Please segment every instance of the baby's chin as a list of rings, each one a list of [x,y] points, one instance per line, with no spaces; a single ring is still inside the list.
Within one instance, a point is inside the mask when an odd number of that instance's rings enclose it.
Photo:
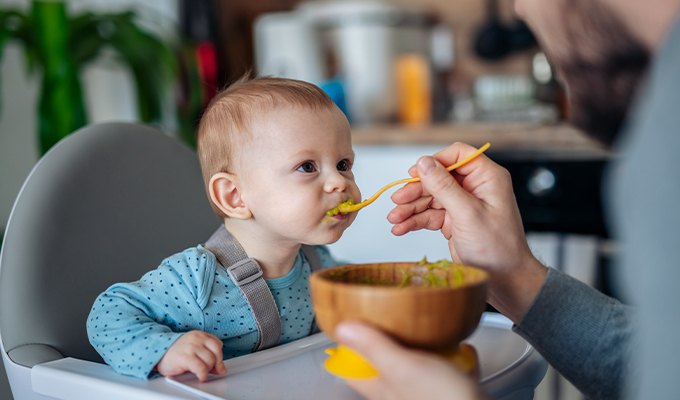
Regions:
[[[311,241],[304,243],[310,245],[327,245],[332,244],[338,241],[342,237],[346,230],[352,223],[355,220],[356,214],[355,212],[353,216],[348,214],[345,220],[349,222],[342,227],[338,227],[332,231],[328,232],[324,235],[320,235],[312,240]]]
[[[317,243],[312,243],[310,244],[317,245],[329,245],[334,243],[338,241],[342,236],[342,232],[344,232],[344,229],[343,231],[339,233],[336,235],[329,235],[319,239]]]

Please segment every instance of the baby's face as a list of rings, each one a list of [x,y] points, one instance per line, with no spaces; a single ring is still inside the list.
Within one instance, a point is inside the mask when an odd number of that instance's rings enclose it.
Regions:
[[[286,106],[257,115],[251,127],[251,138],[236,149],[235,173],[239,181],[239,188],[243,201],[250,208],[262,239],[297,242],[307,244],[326,244],[335,242],[355,219],[356,213],[326,217],[326,211],[349,199],[359,202],[361,197],[352,172],[354,154],[351,144],[350,127],[345,117],[339,109],[310,110],[302,107]]]

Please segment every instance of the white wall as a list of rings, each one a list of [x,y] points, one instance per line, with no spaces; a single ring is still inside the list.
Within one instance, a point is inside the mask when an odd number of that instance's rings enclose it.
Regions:
[[[30,78],[26,75],[22,51],[18,46],[10,45],[5,48],[3,60],[0,70],[0,93],[2,97],[0,101],[0,228],[5,226],[14,199],[23,181],[33,165],[37,160],[38,151],[36,133],[36,120],[35,115],[37,84],[35,79]]]

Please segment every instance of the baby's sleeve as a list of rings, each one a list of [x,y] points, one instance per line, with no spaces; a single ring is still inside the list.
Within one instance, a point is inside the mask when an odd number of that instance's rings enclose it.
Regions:
[[[87,331],[90,342],[103,359],[118,373],[145,379],[149,378],[154,368],[169,348],[184,332],[194,329],[200,329],[203,325],[203,312],[196,299],[195,285],[186,279],[188,275],[183,271],[202,267],[194,265],[171,266],[178,257],[165,260],[157,269],[149,272],[136,282],[114,284],[96,299],[87,320]]]
[[[137,304],[142,300],[135,292],[121,283],[103,293],[96,299],[87,322],[87,329],[90,342],[107,364],[119,373],[145,379],[149,377],[154,367],[172,344],[180,337],[181,333],[173,332],[169,327],[158,322],[151,318]]]

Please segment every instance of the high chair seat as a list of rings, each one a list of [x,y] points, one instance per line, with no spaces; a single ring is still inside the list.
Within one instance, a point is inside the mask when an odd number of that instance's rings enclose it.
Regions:
[[[135,280],[169,255],[205,241],[220,223],[210,209],[203,185],[197,158],[193,150],[157,129],[133,123],[103,123],[86,127],[70,135],[55,146],[35,165],[18,194],[7,225],[0,260],[0,341],[2,356],[15,399],[45,398],[36,394],[31,387],[31,369],[38,364],[65,358],[102,363],[101,358],[90,345],[86,334],[85,321],[96,296],[114,282]]]

